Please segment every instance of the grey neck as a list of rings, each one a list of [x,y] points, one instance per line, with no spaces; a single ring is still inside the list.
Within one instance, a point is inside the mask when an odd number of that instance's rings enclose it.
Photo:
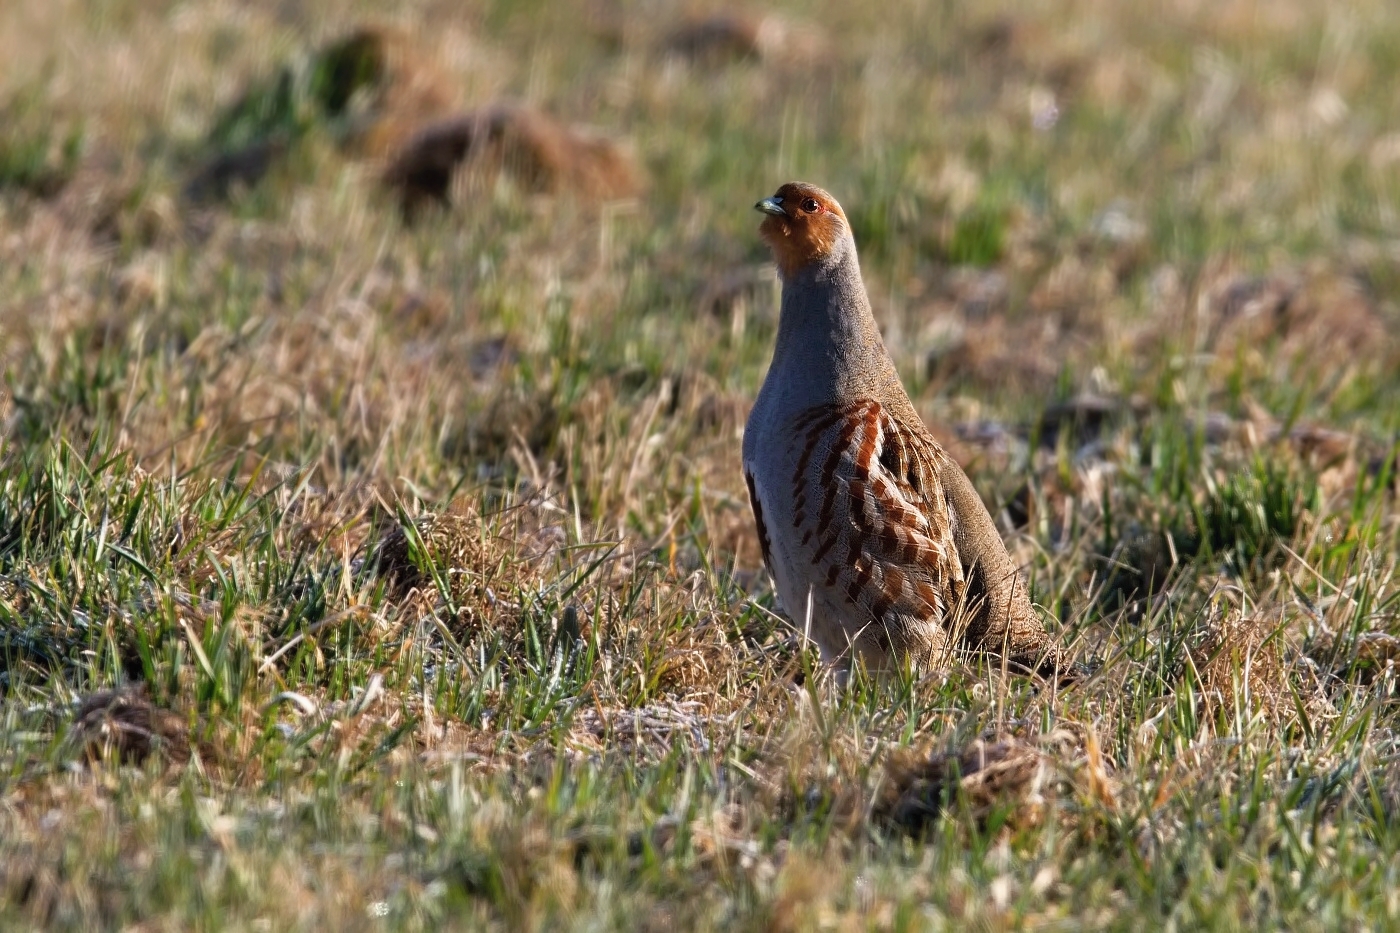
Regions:
[[[875,392],[877,399],[892,390],[902,396],[901,385],[874,320],[853,243],[821,263],[807,265],[784,282],[778,330],[769,381],[780,380],[774,389],[800,405],[846,402]]]

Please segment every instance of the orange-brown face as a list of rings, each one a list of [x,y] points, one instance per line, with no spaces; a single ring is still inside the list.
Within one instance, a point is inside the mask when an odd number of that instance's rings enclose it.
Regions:
[[[781,186],[775,194],[758,202],[754,208],[766,215],[759,229],[760,234],[772,249],[780,272],[785,279],[805,266],[825,258],[848,229],[847,220],[839,204],[825,191],[815,186],[798,182],[791,182]]]

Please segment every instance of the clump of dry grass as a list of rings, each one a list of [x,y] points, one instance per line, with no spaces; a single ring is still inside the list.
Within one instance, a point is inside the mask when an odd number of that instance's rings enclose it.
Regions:
[[[829,49],[829,42],[821,31],[810,25],[773,13],[761,14],[745,11],[730,10],[689,17],[667,37],[663,47],[667,52],[705,63],[714,64],[748,58],[771,62],[794,64],[812,63]]]
[[[486,550],[481,519],[474,504],[467,500],[456,500],[445,513],[426,516],[408,526],[395,524],[377,544],[372,559],[389,583],[392,591],[398,598],[406,598],[413,590],[431,586],[432,573],[420,566],[426,561],[446,567],[449,571],[464,574],[474,572],[480,576],[485,569],[482,565]],[[471,591],[463,588],[462,596]]]
[[[189,760],[192,746],[187,718],[155,704],[145,683],[117,689],[99,691],[82,698],[73,721],[74,737],[90,759],[113,759],[126,764],[142,764],[153,754],[177,766]]]
[[[1020,827],[1035,825],[1042,817],[1053,779],[1050,761],[1041,750],[1011,736],[991,740],[977,739],[958,750],[894,748],[887,758],[877,797],[871,809],[872,818],[918,836],[947,811],[964,812],[977,821],[985,820],[993,811],[999,811]]]
[[[467,633],[489,625],[510,627],[511,608],[518,608],[517,598],[542,579],[545,568],[542,562],[559,542],[558,529],[527,529],[524,505],[483,518],[478,502],[461,496],[444,511],[392,525],[384,536],[372,544],[369,561],[387,581],[392,598],[401,603],[404,618],[451,609],[455,612],[454,626]]]
[[[461,172],[487,180],[503,172],[527,190],[567,194],[587,200],[605,200],[625,197],[639,192],[642,182],[640,171],[624,146],[592,129],[566,124],[535,108],[516,103],[500,103],[424,127],[393,156],[383,174],[383,182],[396,193],[405,211],[411,214],[429,202],[450,203],[453,185]]]
[[[1061,730],[1050,745],[1010,734],[965,736],[956,726],[956,709],[926,718],[907,742],[885,742],[877,732],[866,732],[859,694],[836,691],[833,705],[825,687],[811,684],[790,690],[781,703],[790,711],[771,725],[760,800],[797,821],[819,818],[847,838],[866,838],[871,833],[889,832],[923,838],[944,816],[980,828],[995,814],[997,825],[1023,830],[1036,828],[1069,781],[1070,759],[1082,753],[1083,743]]]
[[[1000,387],[1015,393],[1044,391],[1053,385],[1064,356],[1052,329],[1036,323],[1012,324],[1004,316],[995,315],[969,325],[960,320],[948,318],[937,321],[932,328],[939,332],[925,358],[925,375],[936,384],[954,382],[971,387],[985,388]]]
[[[1274,711],[1290,717],[1294,713],[1290,699],[1291,678],[1278,620],[1271,621],[1258,612],[1246,613],[1233,606],[1223,606],[1217,602],[1201,627],[1191,651],[1191,657],[1206,697],[1213,708],[1225,707],[1233,709],[1236,702],[1243,702],[1250,713],[1260,710]]]

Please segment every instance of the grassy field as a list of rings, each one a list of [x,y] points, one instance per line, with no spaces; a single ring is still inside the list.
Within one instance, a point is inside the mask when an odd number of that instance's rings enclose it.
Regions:
[[[52,0],[0,3],[0,926],[9,929],[1384,929],[1400,923],[1400,584],[1396,571],[1400,378],[1400,8],[1383,0],[797,2],[697,25],[696,8],[651,0],[407,0],[392,11],[356,0]],[[989,502],[1051,628],[1093,674],[1063,690],[968,655],[932,676],[834,686],[778,609],[758,554],[739,466],[740,432],[774,339],[777,287],[750,205],[792,178],[828,187],[851,215],[876,313],[915,403]],[[425,122],[494,107],[438,197],[406,202],[392,167]]]

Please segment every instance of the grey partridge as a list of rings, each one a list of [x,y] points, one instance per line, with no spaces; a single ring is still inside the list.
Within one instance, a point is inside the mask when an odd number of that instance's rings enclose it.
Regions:
[[[794,181],[754,206],[765,215],[758,232],[771,248],[783,285],[774,356],[743,435],[743,467],[763,557],[785,612],[818,644],[824,660],[846,671],[857,657],[869,669],[885,672],[905,664],[924,671],[938,664],[955,644],[998,653],[1017,666],[1046,673],[1061,669],[1061,651],[1044,629],[987,510],[968,478],[927,430],[904,389],[876,325],[862,279],[852,230],[840,205],[823,189]]]

